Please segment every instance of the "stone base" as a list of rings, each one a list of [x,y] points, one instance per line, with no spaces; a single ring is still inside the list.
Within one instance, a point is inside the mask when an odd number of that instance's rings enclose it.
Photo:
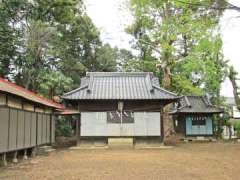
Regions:
[[[136,148],[134,149],[168,149],[173,147],[171,146],[165,146],[164,143],[136,143],[134,147]]]
[[[103,149],[108,149],[108,146],[98,146],[88,145],[90,146],[82,145],[78,145],[76,146],[68,148],[71,150],[88,150]]]
[[[18,158],[17,160],[18,152],[16,152],[18,151],[14,152],[14,156],[12,162],[14,163],[18,163]]]
[[[6,153],[2,154],[0,165],[1,166],[7,166],[8,163],[7,162]]]
[[[109,148],[133,148],[133,138],[108,138],[108,144]]]
[[[180,140],[183,140],[185,142],[216,142],[216,139],[212,137],[197,136],[195,137],[186,137]]]
[[[51,152],[55,151],[54,147],[53,149],[52,146],[41,146],[37,148],[37,154],[40,155],[47,155]]]
[[[18,163],[18,159],[17,158],[13,158],[12,162],[14,163]]]

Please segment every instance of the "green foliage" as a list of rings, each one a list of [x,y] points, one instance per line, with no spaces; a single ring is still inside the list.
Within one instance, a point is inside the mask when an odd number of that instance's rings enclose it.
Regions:
[[[11,75],[11,66],[13,62],[18,56],[17,46],[19,45],[19,38],[22,32],[18,29],[13,27],[17,24],[16,23],[18,16],[18,12],[24,9],[25,4],[24,0],[10,0],[8,1],[0,2],[0,76],[3,77],[7,77],[10,73]]]
[[[225,64],[223,60],[222,48],[222,44],[217,25],[222,12],[209,8],[216,3],[213,1],[204,1],[205,9],[201,7],[182,2],[175,0],[170,1],[156,0],[131,0],[131,6],[135,19],[132,25],[125,30],[134,36],[137,41],[134,47],[138,50],[140,50],[140,54],[137,60],[132,60],[126,63],[126,68],[147,71],[152,71],[159,75],[162,80],[162,85],[180,94],[195,94],[199,95],[207,93],[214,97],[219,96],[220,86],[226,75]],[[159,63],[160,71],[154,66]],[[203,3],[202,1],[197,0],[193,3]],[[145,64],[149,65],[152,62],[152,66],[144,66]]]
[[[72,129],[69,118],[60,118],[62,119],[58,119],[56,122],[56,136],[59,136],[70,137],[74,134],[72,134]]]
[[[19,0],[0,1],[0,76],[9,77],[19,85],[23,86],[28,89],[38,92],[49,97],[60,94],[71,89],[79,86],[81,76],[85,75],[85,71],[117,71],[117,65],[118,49],[102,44],[99,37],[99,32],[87,15],[83,2],[80,0],[33,0],[31,1]]]
[[[193,86],[192,82],[187,79],[187,77],[180,75],[174,75],[172,81],[173,79],[173,89],[179,94],[187,95],[191,94],[198,95],[203,95],[203,92],[200,88]]]
[[[39,92],[42,94],[50,98],[53,98],[54,95],[58,95],[59,96],[63,94],[63,93],[71,90],[72,84],[72,79],[67,77],[62,73],[58,71],[54,72],[46,72],[42,74],[42,82],[40,82],[40,88],[42,92]],[[49,94],[43,94],[47,92],[49,92]]]
[[[118,53],[118,49],[116,48],[110,48],[112,47],[108,44],[106,44],[102,46],[101,47],[96,49],[96,55],[95,60],[96,58],[95,68],[91,70],[96,71],[101,71],[105,72],[112,71],[117,71],[117,65]]]
[[[237,132],[237,137],[240,138],[240,122],[235,122],[234,124],[234,128]]]

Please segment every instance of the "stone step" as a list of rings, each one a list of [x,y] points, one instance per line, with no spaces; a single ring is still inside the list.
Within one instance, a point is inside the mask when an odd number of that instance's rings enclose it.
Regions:
[[[49,153],[54,151],[57,150],[51,147],[53,146],[40,146],[39,148],[38,146],[37,153],[37,154],[42,155],[49,154]]]
[[[75,146],[68,148],[71,150],[88,150],[93,149],[91,150],[100,149],[108,149],[108,146],[96,146],[92,145],[88,146],[84,145],[77,145],[79,146]]]
[[[133,148],[133,138],[108,138],[108,144],[109,148]]]
[[[214,138],[210,137],[189,137],[181,139],[182,141],[187,142],[214,142],[218,141]]]
[[[171,149],[174,147],[172,146],[168,146],[160,144],[159,145],[153,144],[154,145],[150,144],[149,145],[145,145],[143,146],[139,145],[135,145],[135,149]]]
[[[44,145],[46,146],[41,146],[37,148],[40,150],[45,150],[52,149],[52,146],[50,146]]]

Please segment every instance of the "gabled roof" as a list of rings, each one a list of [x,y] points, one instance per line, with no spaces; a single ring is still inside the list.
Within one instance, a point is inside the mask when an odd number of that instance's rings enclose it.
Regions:
[[[174,113],[220,113],[224,112],[224,110],[213,105],[211,103],[206,97],[200,96],[182,96],[179,101],[178,104],[179,105],[175,108]]]
[[[159,85],[158,78],[154,77],[152,73],[146,72],[130,72],[132,73],[126,72],[88,72],[85,77],[81,79],[81,84],[79,88],[67,93],[62,96],[63,99],[70,100],[155,100],[171,100],[179,98],[173,93],[163,89]]]
[[[52,107],[58,109],[64,109],[64,106],[60,104],[56,103],[53,101],[36,94],[35,93],[17,85],[4,79],[0,78],[0,92],[3,92],[15,95],[30,101],[41,104],[47,106]]]

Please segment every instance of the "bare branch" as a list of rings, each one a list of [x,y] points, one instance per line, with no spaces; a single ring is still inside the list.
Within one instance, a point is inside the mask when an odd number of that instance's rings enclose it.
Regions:
[[[149,46],[155,51],[160,54],[162,52],[158,49],[159,48],[155,46],[150,42],[145,41],[141,39],[139,39],[140,42],[145,44]]]

